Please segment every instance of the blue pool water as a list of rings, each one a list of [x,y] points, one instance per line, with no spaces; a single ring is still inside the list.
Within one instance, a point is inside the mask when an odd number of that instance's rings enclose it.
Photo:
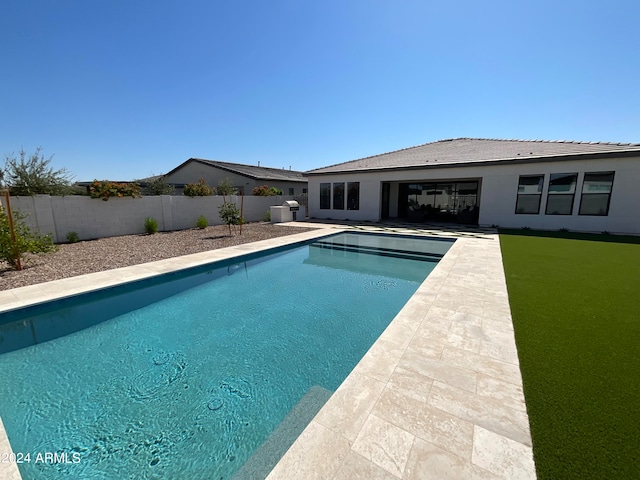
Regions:
[[[31,461],[18,465],[24,479],[181,479],[263,478],[428,275],[452,243],[444,241],[356,234],[341,234],[266,256],[236,259],[108,291],[38,307],[31,311],[0,314],[0,374],[0,413],[14,451],[30,455]],[[57,462],[35,462],[38,453],[56,453]]]

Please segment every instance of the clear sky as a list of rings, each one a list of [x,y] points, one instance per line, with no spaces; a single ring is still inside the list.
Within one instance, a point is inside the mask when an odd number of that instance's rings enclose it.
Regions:
[[[190,157],[307,170],[446,138],[469,137],[629,142],[640,142],[640,3],[636,0],[353,0],[257,0],[253,1],[175,0],[3,0],[0,9],[0,156],[42,146],[45,157],[53,156],[52,166],[68,168],[78,181],[97,179],[130,180],[167,172]]]

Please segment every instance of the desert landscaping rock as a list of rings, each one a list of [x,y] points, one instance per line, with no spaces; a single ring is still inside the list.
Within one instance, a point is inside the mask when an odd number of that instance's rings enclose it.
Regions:
[[[193,229],[171,232],[162,232],[152,235],[141,234],[98,239],[69,244],[60,244],[57,252],[41,256],[30,255],[25,258],[22,271],[11,270],[7,264],[0,261],[0,291],[80,275],[139,264],[169,258],[304,232],[312,229],[259,222],[243,225],[241,235],[238,226],[230,236],[228,225],[211,226],[204,229]]]

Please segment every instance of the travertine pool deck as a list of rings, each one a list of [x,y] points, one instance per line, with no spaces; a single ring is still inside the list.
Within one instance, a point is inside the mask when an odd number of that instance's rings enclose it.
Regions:
[[[458,239],[451,249],[271,472],[269,479],[478,479],[535,479],[530,434],[503,270],[498,235],[490,232],[452,232],[444,233]],[[381,231],[379,226],[315,225],[319,230],[134,266],[0,292],[0,312],[104,287],[326,235],[329,228],[334,231],[351,229]],[[0,464],[0,478],[20,479],[15,464]],[[400,227],[385,230],[389,233],[434,234],[411,227],[409,231]],[[10,448],[0,422],[0,454]]]

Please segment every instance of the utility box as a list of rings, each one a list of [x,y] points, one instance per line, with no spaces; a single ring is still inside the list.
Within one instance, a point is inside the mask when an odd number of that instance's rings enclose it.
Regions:
[[[300,209],[299,203],[293,200],[289,200],[284,202],[282,206],[271,206],[270,209],[271,219],[271,223],[280,223],[294,221],[297,219],[297,213]]]

